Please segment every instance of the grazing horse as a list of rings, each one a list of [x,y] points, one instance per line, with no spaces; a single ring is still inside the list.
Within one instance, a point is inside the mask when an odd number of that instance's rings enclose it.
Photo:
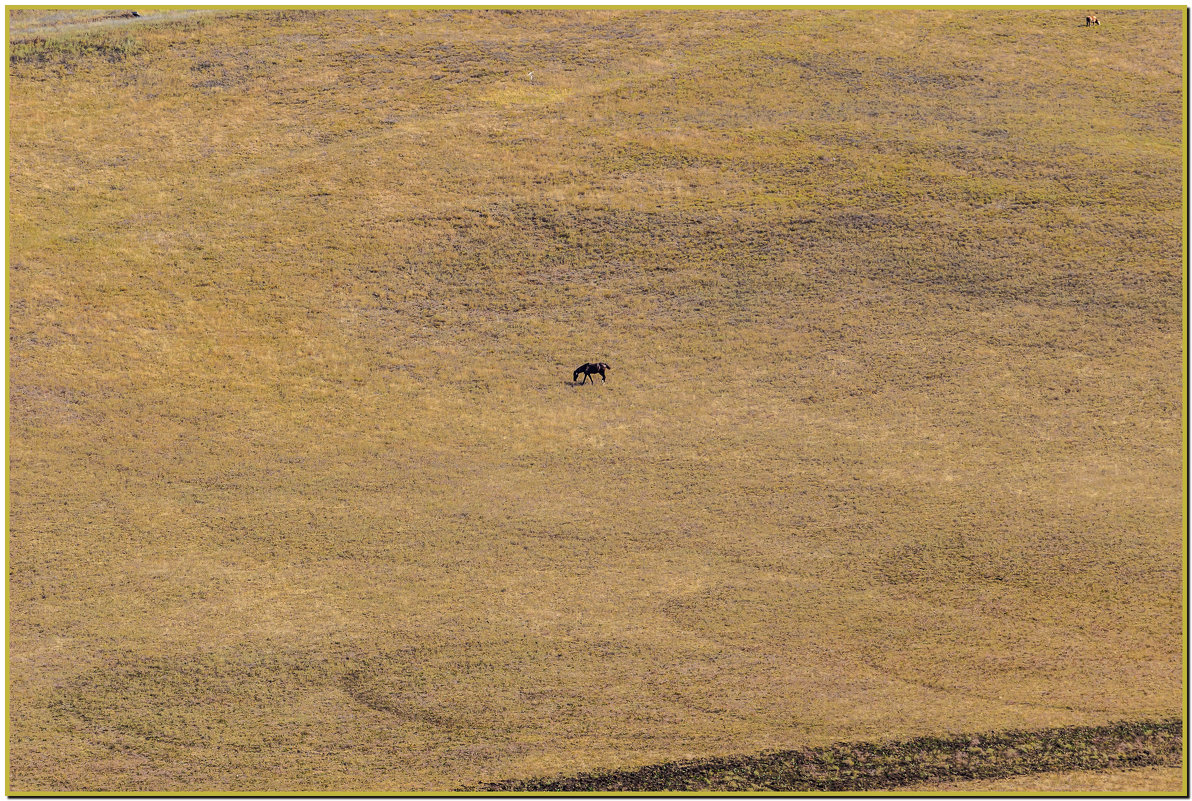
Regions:
[[[582,372],[584,379],[580,382],[581,385],[587,381],[589,377],[598,374],[602,377],[602,382],[606,381],[605,371],[611,367],[606,363],[600,362],[596,363],[586,363],[577,368],[573,374],[573,382],[579,377]],[[594,384],[594,378],[592,380]]]
[[[1087,15],[1086,18],[1086,27],[1094,25],[1100,25],[1099,21],[1096,15]]]

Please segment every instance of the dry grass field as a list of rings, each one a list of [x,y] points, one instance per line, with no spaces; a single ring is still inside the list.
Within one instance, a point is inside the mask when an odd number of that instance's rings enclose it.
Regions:
[[[849,741],[1182,717],[1184,705],[1184,9],[1104,11],[1100,28],[1083,28],[1083,9],[933,10],[207,11],[106,19],[115,12],[8,11],[8,791],[433,791],[493,781]],[[573,386],[570,371],[595,359],[612,364],[605,384]]]
[[[908,788],[911,793],[974,793],[998,795],[1020,794],[1036,796],[1058,794],[1101,794],[1121,796],[1133,796],[1157,794],[1174,795],[1186,794],[1186,771],[1181,767],[1151,767],[1114,773],[1090,772],[1072,772],[1050,773],[1004,780],[959,782],[937,785],[927,785]]]

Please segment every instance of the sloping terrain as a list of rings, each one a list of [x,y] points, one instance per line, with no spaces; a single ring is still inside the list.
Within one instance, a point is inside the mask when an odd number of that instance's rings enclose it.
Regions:
[[[715,758],[648,766],[643,768],[547,779],[502,781],[484,785],[479,790],[510,792],[705,792],[865,792],[912,788],[930,792],[934,783],[999,780],[1068,771],[1125,770],[1180,763],[1183,749],[1183,723],[1175,721],[1119,724],[1096,727],[1068,727],[1038,731],[1014,731],[944,737],[925,737],[897,743],[840,743],[821,748],[771,752],[749,757]]]
[[[92,22],[10,11],[8,109],[9,791],[419,791],[794,748],[1178,718],[1183,710],[1183,209],[1184,9],[1119,11],[1086,30],[1082,14],[1022,8],[913,10],[230,11]],[[574,386],[573,368],[597,359],[611,364],[607,382]]]

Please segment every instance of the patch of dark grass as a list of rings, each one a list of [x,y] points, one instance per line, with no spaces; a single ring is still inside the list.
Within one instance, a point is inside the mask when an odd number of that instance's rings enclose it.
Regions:
[[[1181,755],[1183,724],[1179,719],[1159,721],[1119,722],[1101,726],[1073,726],[1031,731],[1012,730],[979,734],[964,734],[885,743],[847,743],[754,755],[668,762],[633,769],[580,774],[575,776],[492,782],[473,789],[488,791],[541,792],[781,791],[850,792],[884,790],[931,782],[1002,778],[1046,772],[1082,770],[1111,770],[1177,763]]]
[[[52,66],[72,66],[89,59],[102,59],[114,63],[122,62],[140,53],[143,48],[139,40],[129,35],[115,39],[101,35],[88,34],[83,36],[61,37],[32,37],[16,39],[10,42],[9,59],[11,65]]]

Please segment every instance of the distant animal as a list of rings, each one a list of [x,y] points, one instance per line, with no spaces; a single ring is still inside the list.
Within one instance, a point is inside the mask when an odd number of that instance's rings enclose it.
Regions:
[[[605,371],[611,367],[606,363],[600,362],[596,363],[586,363],[577,368],[573,374],[573,383],[582,373],[584,377],[580,384],[587,383],[588,378],[596,374],[601,376],[602,382],[606,381]],[[592,378],[593,383],[595,378]]]
[[[1099,21],[1096,15],[1087,15],[1086,18],[1086,27],[1094,25],[1100,25]]]

